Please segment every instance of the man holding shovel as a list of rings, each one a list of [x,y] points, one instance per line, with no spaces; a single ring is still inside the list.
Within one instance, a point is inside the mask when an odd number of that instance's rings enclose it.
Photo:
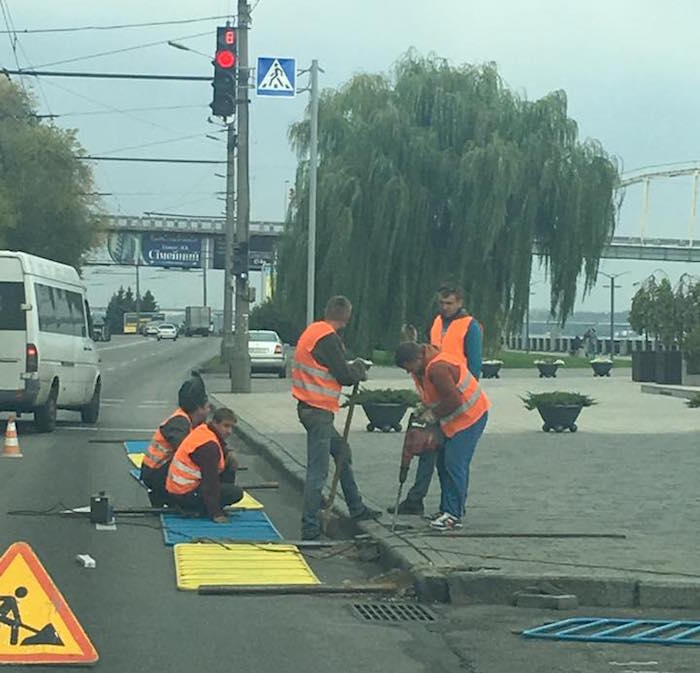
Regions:
[[[302,518],[302,540],[318,539],[321,534],[319,515],[322,503],[322,490],[327,478],[331,454],[340,468],[339,480],[351,517],[357,521],[378,518],[382,513],[365,506],[354,478],[350,449],[346,438],[339,434],[333,425],[334,414],[338,412],[342,386],[356,384],[366,379],[366,368],[362,361],[346,362],[344,347],[338,332],[344,328],[350,320],[352,309],[350,301],[345,296],[334,296],[327,303],[324,320],[310,324],[298,340],[292,372],[292,395],[297,401],[298,416],[307,433],[307,463]]]

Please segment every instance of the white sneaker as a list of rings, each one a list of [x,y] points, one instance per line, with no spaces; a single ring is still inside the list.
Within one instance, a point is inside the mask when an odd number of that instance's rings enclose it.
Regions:
[[[430,527],[436,530],[443,531],[449,531],[461,529],[463,526],[461,520],[448,513],[445,513],[430,522]]]

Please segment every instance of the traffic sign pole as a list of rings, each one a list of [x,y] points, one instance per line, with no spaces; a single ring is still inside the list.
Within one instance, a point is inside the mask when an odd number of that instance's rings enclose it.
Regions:
[[[315,313],[315,261],[316,239],[316,209],[317,187],[317,156],[318,134],[318,61],[314,59],[311,66],[310,77],[310,155],[309,178],[309,199],[307,269],[307,305],[306,320],[308,325],[314,321]]]

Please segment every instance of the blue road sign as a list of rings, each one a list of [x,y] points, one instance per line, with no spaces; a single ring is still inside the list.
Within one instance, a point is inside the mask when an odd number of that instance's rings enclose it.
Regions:
[[[270,57],[258,57],[257,62],[256,80],[257,84],[256,91],[258,96],[293,98],[296,94],[296,59],[292,58]]]

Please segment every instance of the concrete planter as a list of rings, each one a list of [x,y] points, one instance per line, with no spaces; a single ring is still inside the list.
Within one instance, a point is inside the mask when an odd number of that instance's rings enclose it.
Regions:
[[[590,363],[593,371],[594,377],[610,377],[613,366],[613,361],[591,361]]]
[[[539,378],[555,378],[558,370],[561,365],[554,363],[535,363],[539,371]]]
[[[499,373],[504,363],[497,361],[483,361],[482,364],[482,378],[486,379],[495,378],[500,378]]]
[[[583,407],[580,405],[541,405],[536,408],[544,422],[542,428],[546,432],[553,430],[558,433],[562,433],[566,428],[573,432],[577,431],[576,421]]]
[[[362,407],[369,421],[366,429],[369,433],[376,429],[380,429],[384,432],[389,432],[393,429],[397,432],[402,432],[401,421],[408,407],[404,404],[388,403],[364,403]]]

